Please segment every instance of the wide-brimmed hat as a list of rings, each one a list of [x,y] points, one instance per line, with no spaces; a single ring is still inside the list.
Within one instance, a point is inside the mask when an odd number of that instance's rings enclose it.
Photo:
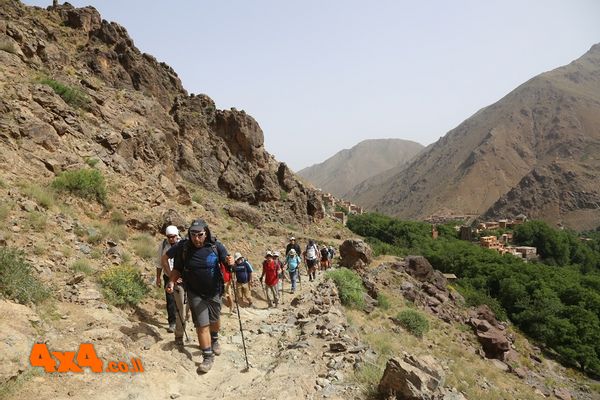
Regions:
[[[243,258],[240,252],[236,252],[234,255],[235,262],[236,261],[240,259]]]

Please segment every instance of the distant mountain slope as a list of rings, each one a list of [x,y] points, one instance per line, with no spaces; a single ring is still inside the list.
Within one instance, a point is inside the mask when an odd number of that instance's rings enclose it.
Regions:
[[[363,141],[350,149],[344,149],[322,163],[311,166],[301,170],[298,174],[318,187],[340,197],[344,197],[351,187],[370,177],[408,161],[423,149],[422,145],[412,141],[397,139],[373,139]]]
[[[404,218],[420,219],[435,214],[460,214],[467,213],[497,216],[520,213],[577,228],[591,228],[600,225],[600,70],[600,44],[596,44],[584,55],[570,64],[540,75],[523,84],[496,103],[477,112],[424,151],[408,165],[393,176],[372,178],[355,189],[350,198],[369,209]]]

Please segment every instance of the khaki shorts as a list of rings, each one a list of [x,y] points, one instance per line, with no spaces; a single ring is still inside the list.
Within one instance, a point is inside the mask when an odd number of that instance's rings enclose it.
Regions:
[[[237,294],[238,298],[243,298],[244,296],[249,299],[251,298],[251,292],[250,288],[249,283],[238,283],[236,286],[238,292]]]

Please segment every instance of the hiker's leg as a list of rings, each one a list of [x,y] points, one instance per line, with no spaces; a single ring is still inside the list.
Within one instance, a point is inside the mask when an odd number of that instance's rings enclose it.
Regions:
[[[271,297],[269,293],[270,293],[270,286],[266,285],[266,289],[265,291],[267,299],[268,304],[271,305],[272,301],[271,302]]]
[[[174,326],[176,323],[176,312],[174,295],[169,293],[165,292],[166,303],[168,318],[168,322],[169,326]],[[169,278],[163,274],[163,279],[164,285],[165,289],[168,282],[169,282]]]
[[[188,291],[188,301],[192,313],[192,317],[198,338],[199,345],[201,350],[210,349],[209,312],[208,302],[190,291]]]
[[[198,339],[200,349],[203,350],[211,347],[211,341],[210,334],[209,325],[204,326],[196,328]]]
[[[236,286],[236,293],[238,301],[239,302],[241,303],[243,300],[243,284],[239,283]]]
[[[296,288],[296,279],[297,269],[296,271],[290,272],[291,288],[292,292],[294,292]]]
[[[176,306],[176,321],[175,338],[183,338],[184,323],[181,319],[184,315],[185,310],[184,309],[184,288],[180,285],[176,285],[173,294]]]
[[[249,285],[249,283],[244,283],[246,284],[242,284],[242,294],[247,300],[250,305],[252,304],[252,296],[251,291]]]

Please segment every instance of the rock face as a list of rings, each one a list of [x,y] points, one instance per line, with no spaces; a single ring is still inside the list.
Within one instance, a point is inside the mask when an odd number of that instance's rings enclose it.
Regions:
[[[264,135],[257,121],[243,111],[217,109],[212,99],[205,95],[187,94],[173,68],[136,49],[125,28],[113,22],[104,21],[94,7],[76,8],[67,3],[46,10],[26,6],[17,1],[5,0],[0,11],[0,19],[3,23],[0,37],[11,51],[0,51],[0,83],[3,87],[0,99],[0,160],[7,159],[11,169],[25,163],[32,177],[80,167],[91,157],[97,158],[104,172],[132,176],[160,189],[149,200],[154,206],[173,198],[178,204],[191,205],[190,183],[244,202],[270,210],[285,209],[277,215],[283,223],[306,223],[323,217],[323,205],[318,194],[304,186],[285,165],[276,162],[264,147]],[[65,87],[77,94],[68,98],[55,92],[50,85]],[[42,70],[48,75],[43,79],[37,78]]]
[[[339,249],[340,259],[340,265],[352,269],[359,269],[364,267],[370,263],[372,259],[372,249],[364,241],[357,239],[348,239],[343,242]]]

